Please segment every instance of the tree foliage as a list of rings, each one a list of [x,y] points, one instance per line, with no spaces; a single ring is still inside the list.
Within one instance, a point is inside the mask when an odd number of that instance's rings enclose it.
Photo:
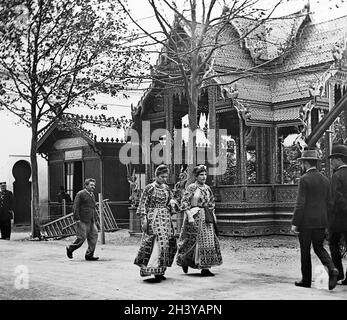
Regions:
[[[39,197],[36,152],[38,136],[68,109],[74,106],[83,106],[96,107],[94,96],[98,93],[106,93],[114,96],[136,79],[137,70],[141,65],[142,50],[128,44],[134,39],[135,34],[129,31],[127,19],[117,5],[108,0],[0,0],[0,106],[17,115],[32,130],[31,153],[33,201],[32,213],[34,218],[33,237],[39,236]]]
[[[130,83],[134,81],[133,75],[135,67],[140,67],[141,50],[127,45],[135,35],[128,32],[128,27],[126,19],[117,6],[107,1],[88,0],[84,1],[60,0],[34,0],[28,1],[20,0],[2,1],[0,8],[0,64],[3,74],[1,81],[1,105],[20,116],[25,123],[32,127],[33,114],[31,108],[36,107],[36,116],[38,120],[51,120],[71,106],[84,105],[95,107],[94,94],[101,92],[116,95]],[[44,126],[39,129],[44,131]]]
[[[296,146],[292,146],[283,148],[283,180],[284,184],[293,184],[297,183],[299,178],[300,178],[301,172],[301,166],[298,160],[296,159],[300,157],[300,153]]]

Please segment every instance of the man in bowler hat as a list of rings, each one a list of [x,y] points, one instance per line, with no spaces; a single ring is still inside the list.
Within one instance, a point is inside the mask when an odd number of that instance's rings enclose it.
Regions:
[[[328,253],[324,248],[325,230],[328,226],[328,212],[331,206],[330,185],[329,180],[317,170],[318,154],[316,150],[304,150],[300,159],[301,163],[301,167],[304,173],[299,180],[298,192],[296,204],[292,221],[292,231],[298,233],[301,257],[301,267],[302,277],[301,281],[295,282],[295,286],[311,288],[312,275],[311,254],[310,252],[312,243],[314,251],[324,266],[328,269],[329,279],[329,290],[332,290],[336,285],[337,281],[338,271]]]
[[[98,236],[98,232],[95,223],[96,205],[94,193],[96,180],[89,178],[85,180],[85,189],[78,192],[74,200],[73,213],[74,220],[77,222],[77,233],[75,241],[70,245],[66,249],[66,253],[68,258],[73,259],[73,253],[76,249],[80,248],[87,238],[88,248],[85,254],[85,259],[89,261],[94,261],[100,259],[94,256],[94,253],[97,241]]]
[[[13,208],[14,204],[13,195],[11,191],[7,190],[6,182],[1,182],[0,185],[0,223],[1,239],[8,240],[10,240],[11,230],[11,220],[14,218],[13,213]]]
[[[332,152],[329,157],[334,171],[331,182],[331,191],[333,199],[333,204],[331,214],[329,218],[330,222],[329,231],[329,245],[331,254],[334,264],[339,271],[338,280],[343,280],[342,285],[347,285],[347,272],[344,280],[344,274],[340,249],[340,243],[342,236],[347,242],[347,146],[343,145],[336,145],[332,147]]]

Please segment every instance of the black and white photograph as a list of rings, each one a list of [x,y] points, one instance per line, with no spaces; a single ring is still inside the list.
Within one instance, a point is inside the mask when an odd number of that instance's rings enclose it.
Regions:
[[[118,302],[118,319],[180,317],[219,318],[230,312],[226,302],[249,301],[347,300],[347,0],[0,0],[0,301],[112,300]]]

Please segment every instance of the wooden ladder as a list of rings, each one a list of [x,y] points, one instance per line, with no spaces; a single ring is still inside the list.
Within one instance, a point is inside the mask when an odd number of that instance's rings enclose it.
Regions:
[[[44,238],[62,238],[76,235],[76,222],[73,218],[73,213],[68,214],[55,220],[45,224],[41,226],[41,232]],[[104,219],[105,232],[111,232],[119,230],[117,223],[113,215],[108,202],[108,198],[102,201],[103,205]],[[96,213],[96,220],[95,222],[98,229],[100,232],[100,215],[98,203],[97,202]]]

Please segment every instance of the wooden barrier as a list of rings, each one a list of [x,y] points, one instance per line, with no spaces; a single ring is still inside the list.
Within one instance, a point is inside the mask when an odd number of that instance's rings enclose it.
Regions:
[[[73,213],[71,213],[52,221],[41,226],[41,232],[44,238],[62,238],[76,235],[76,222],[73,218]],[[113,215],[108,203],[108,198],[102,201],[103,214],[104,218],[104,224],[105,232],[111,232],[119,230],[117,223]],[[100,232],[100,220],[99,203],[97,203],[96,212],[97,213],[95,222],[98,229]]]

